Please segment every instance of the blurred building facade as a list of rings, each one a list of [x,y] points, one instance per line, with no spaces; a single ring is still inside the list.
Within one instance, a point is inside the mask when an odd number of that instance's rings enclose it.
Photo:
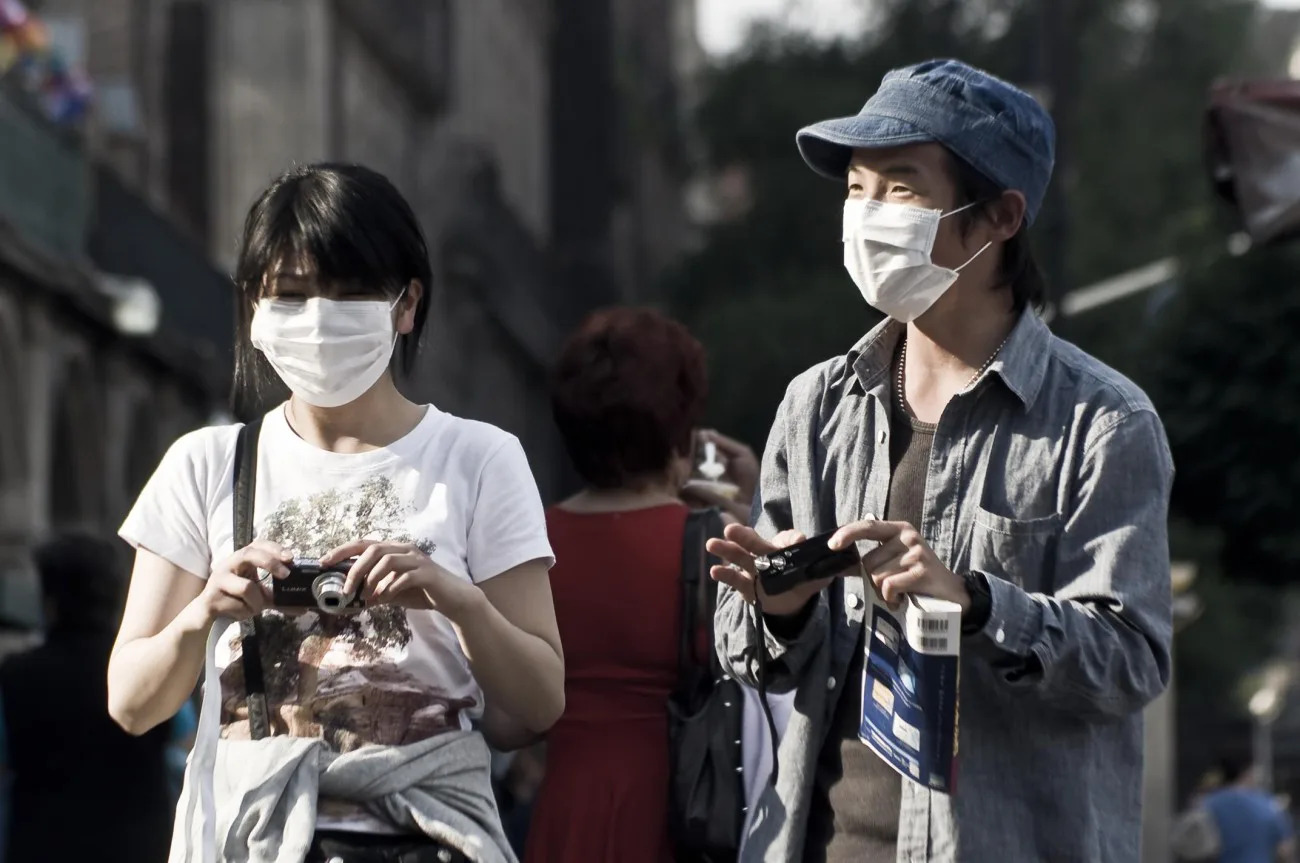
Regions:
[[[692,239],[682,194],[692,157],[684,129],[692,82],[703,60],[694,32],[694,0],[47,0],[31,4],[71,62],[86,69],[96,89],[94,112],[77,140],[60,140],[77,165],[34,164],[25,169],[48,180],[46,219],[82,245],[55,249],[51,260],[74,269],[110,324],[115,301],[143,284],[162,306],[156,332],[131,338],[124,359],[104,363],[101,348],[123,340],[63,311],[44,324],[53,341],[87,342],[86,373],[37,372],[35,360],[0,365],[0,385],[23,394],[23,404],[57,403],[66,379],[96,408],[77,408],[74,441],[104,429],[131,429],[137,415],[107,378],[127,378],[158,415],[153,427],[73,447],[79,459],[99,466],[64,464],[65,475],[15,473],[8,463],[41,464],[50,427],[25,418],[21,435],[0,421],[0,502],[31,517],[6,521],[0,539],[11,550],[69,519],[53,515],[52,496],[75,496],[90,474],[123,472],[122,446],[132,441],[137,474],[149,470],[172,439],[224,409],[233,323],[228,277],[245,211],[269,181],[291,165],[329,159],[364,163],[387,174],[411,201],[429,237],[436,275],[422,367],[404,384],[411,396],[506,428],[522,438],[545,497],[552,499],[572,486],[572,475],[551,421],[545,375],[566,331],[592,306],[624,301],[655,302],[657,279]],[[110,478],[73,519],[111,529],[134,495],[133,483]],[[0,333],[34,334],[35,295],[21,289],[0,294]],[[58,209],[73,175],[84,199],[84,225]],[[32,196],[15,167],[0,197]],[[16,349],[0,334],[0,360]],[[106,421],[109,408],[129,419]],[[14,368],[32,369],[13,384]]]
[[[225,385],[213,373],[212,352],[186,338],[163,312],[146,272],[171,266],[173,276],[196,291],[220,282],[218,273],[141,200],[115,185],[116,196],[103,194],[113,182],[89,156],[83,141],[49,122],[26,93],[8,81],[0,82],[0,396],[7,408],[0,417],[0,624],[27,626],[34,622],[37,606],[33,576],[27,564],[27,548],[53,529],[101,528],[120,519],[170,440],[204,421]],[[104,259],[95,254],[95,241],[132,223],[135,248]]]

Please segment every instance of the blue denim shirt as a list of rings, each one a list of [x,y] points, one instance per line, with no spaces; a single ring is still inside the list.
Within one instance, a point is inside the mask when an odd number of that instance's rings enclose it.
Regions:
[[[1173,467],[1162,426],[1149,400],[1132,382],[1051,333],[1035,313],[1025,312],[992,367],[946,406],[935,433],[920,532],[950,570],[983,572],[991,589],[992,610],[984,630],[963,639],[960,677],[959,768],[956,793],[948,797],[904,779],[897,860],[987,863],[1122,863],[1140,860],[1143,709],[1169,682],[1172,629],[1167,514]],[[779,409],[766,448],[755,509],[757,530],[767,537],[790,527],[811,535],[884,511],[889,481],[889,370],[903,326],[886,320],[847,354],[815,367],[793,380]],[[861,578],[843,578],[823,593],[799,635],[786,641],[767,631],[768,684],[775,692],[796,689],[794,713],[781,744],[779,782],[760,799],[746,843],[745,860],[800,861],[816,762],[838,697],[858,697],[861,680],[843,680],[868,607]],[[716,621],[717,647],[724,664],[739,680],[755,685],[758,663],[752,613],[737,592],[721,590]]]

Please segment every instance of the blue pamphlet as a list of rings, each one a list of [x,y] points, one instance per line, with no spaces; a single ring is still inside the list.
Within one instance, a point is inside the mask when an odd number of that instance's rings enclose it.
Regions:
[[[961,612],[957,603],[925,597],[908,597],[896,612],[873,597],[866,637],[859,737],[873,751],[905,777],[935,791],[952,794],[956,783]]]

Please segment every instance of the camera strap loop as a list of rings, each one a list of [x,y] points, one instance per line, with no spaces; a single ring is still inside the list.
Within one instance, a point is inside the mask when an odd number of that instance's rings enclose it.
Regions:
[[[769,780],[770,784],[775,787],[779,771],[779,740],[776,726],[769,702],[766,683],[767,667],[770,661],[770,657],[767,647],[767,635],[757,577],[755,577],[754,588],[753,617],[754,634],[758,656],[758,662],[755,674],[758,695],[765,720],[769,730],[772,762],[772,769]]]
[[[240,428],[237,438],[234,465],[233,520],[233,544],[236,551],[247,547],[254,540],[253,511],[255,497],[257,448],[262,421],[260,417]],[[244,683],[252,739],[262,739],[270,734],[269,712],[265,692],[263,665],[260,653],[260,620],[257,614],[241,623],[241,642]]]

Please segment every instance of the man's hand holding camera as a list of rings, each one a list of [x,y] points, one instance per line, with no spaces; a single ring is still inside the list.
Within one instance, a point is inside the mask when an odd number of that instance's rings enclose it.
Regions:
[[[971,598],[963,580],[944,565],[926,543],[918,530],[908,523],[867,519],[841,527],[828,543],[832,550],[842,549],[860,541],[873,541],[880,544],[862,558],[862,572],[868,576],[882,600],[892,605],[908,594],[924,595],[957,603],[964,613],[970,608]]]
[[[321,558],[322,565],[330,565],[354,557],[358,558],[348,574],[344,591],[350,595],[356,590],[367,606],[390,603],[410,608],[438,611],[454,622],[479,605],[486,598],[477,586],[447,571],[414,545],[367,540],[357,540],[334,549]]]
[[[942,563],[913,526],[906,523],[866,519],[842,527],[829,539],[828,546],[833,553],[863,541],[878,543],[877,547],[863,557],[860,564],[862,574],[870,580],[881,600],[895,606],[907,594],[925,595],[958,603],[964,613],[970,607],[971,598],[963,580]],[[738,525],[726,527],[724,539],[711,539],[707,546],[708,551],[726,561],[727,565],[713,567],[711,574],[714,579],[730,586],[752,603],[757,593],[765,614],[780,616],[795,614],[834,579],[828,578],[815,579],[800,584],[786,592],[772,597],[763,591],[755,565],[755,559],[804,541],[805,537],[797,531],[784,531],[768,542],[752,529]]]
[[[801,542],[806,538],[802,533],[793,530],[780,532],[770,543],[751,528],[736,524],[726,526],[724,533],[725,539],[710,539],[706,545],[707,551],[729,563],[711,568],[712,578],[733,588],[752,604],[757,593],[764,615],[783,616],[796,614],[833,579],[822,579],[806,582],[776,596],[768,596],[757,579],[755,559]]]

